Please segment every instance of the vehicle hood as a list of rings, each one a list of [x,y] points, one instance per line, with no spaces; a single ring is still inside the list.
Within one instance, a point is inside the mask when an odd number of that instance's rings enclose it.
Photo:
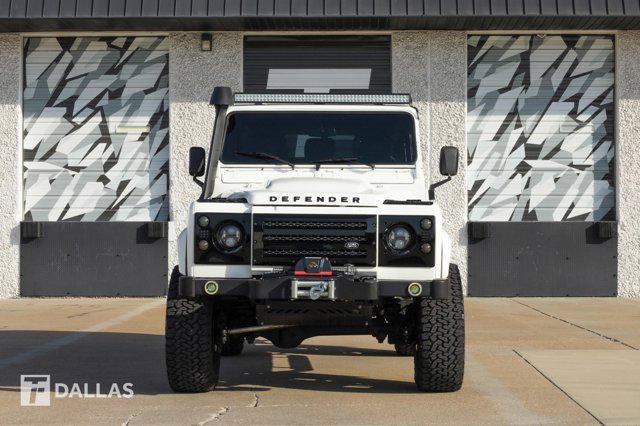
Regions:
[[[404,191],[394,191],[393,197],[367,182],[354,179],[324,178],[279,178],[267,181],[264,187],[228,194],[228,198],[245,198],[250,205],[301,205],[366,207],[379,206],[387,199],[404,199],[401,197],[410,197],[410,194],[400,194]]]

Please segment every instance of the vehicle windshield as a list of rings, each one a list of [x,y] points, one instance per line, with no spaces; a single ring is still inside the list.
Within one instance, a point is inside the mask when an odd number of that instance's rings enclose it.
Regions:
[[[391,164],[414,164],[416,160],[416,152],[413,117],[409,113],[399,112],[321,112],[317,111],[301,112],[284,111],[272,112],[246,112],[234,112],[228,116],[226,134],[221,159],[222,163],[229,164],[354,164],[358,165]]]

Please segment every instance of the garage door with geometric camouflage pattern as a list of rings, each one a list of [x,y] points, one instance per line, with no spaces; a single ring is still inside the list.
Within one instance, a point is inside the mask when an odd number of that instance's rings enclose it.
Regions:
[[[469,219],[473,221],[590,221],[615,220],[614,138],[614,41],[611,35],[548,35],[543,37],[535,35],[478,35],[468,37],[468,108],[467,121],[468,161],[467,178]]]
[[[168,109],[168,41],[162,37],[62,37],[58,38],[26,38],[24,44],[24,220],[41,221],[141,221],[168,220],[168,162],[169,156]]]
[[[115,36],[111,37],[30,37],[23,40],[23,218],[24,224],[20,248],[21,294],[31,296],[114,296],[118,295],[141,296],[163,295],[166,291],[167,252],[166,223],[151,223],[168,221],[169,119],[168,41],[165,37]]]
[[[468,35],[467,114],[467,184],[469,231],[469,295],[480,296],[609,296],[616,294],[616,262],[615,137],[614,122],[615,58],[614,37],[610,35],[529,35]]]

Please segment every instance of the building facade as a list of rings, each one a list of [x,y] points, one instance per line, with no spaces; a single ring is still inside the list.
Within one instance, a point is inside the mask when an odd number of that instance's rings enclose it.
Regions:
[[[188,206],[200,193],[186,170],[190,146],[209,147],[215,114],[208,101],[215,85],[248,92],[410,93],[419,112],[424,155],[433,181],[437,181],[439,147],[456,145],[462,154],[460,174],[436,191],[454,246],[453,255],[465,278],[467,294],[475,296],[640,296],[639,264],[640,150],[634,149],[640,138],[640,1],[469,1],[434,2],[426,0],[125,0],[105,2],[50,0],[0,1],[0,115],[1,166],[0,297],[76,295],[160,295],[166,292],[167,270],[176,263],[175,236],[186,224]]]

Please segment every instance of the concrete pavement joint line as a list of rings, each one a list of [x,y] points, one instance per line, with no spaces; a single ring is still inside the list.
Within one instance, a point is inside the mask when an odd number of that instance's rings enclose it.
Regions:
[[[202,426],[207,424],[213,421],[218,421],[225,414],[229,411],[229,407],[222,407],[218,412],[212,415],[208,418],[202,421],[197,424],[198,426]]]
[[[529,365],[566,396],[581,408],[588,414],[596,420],[601,426],[605,424],[592,413],[576,400],[573,398],[549,377],[545,374],[532,363],[530,362],[521,354],[515,349],[512,351],[517,355]]]
[[[109,308],[95,310],[83,312],[81,313],[68,316],[66,317],[70,319],[72,318],[75,318],[88,315],[92,313],[101,312],[105,312],[113,309],[113,307],[107,307]]]
[[[608,340],[622,345],[634,350],[638,350],[639,349],[626,343],[616,338],[608,336],[580,325],[548,313],[519,301],[514,299],[509,299],[514,302],[531,309],[539,313],[549,317],[560,321],[580,329],[591,333]]]
[[[45,343],[38,347],[14,356],[0,360],[0,369],[24,362],[31,359],[73,343],[83,338],[92,333],[102,331],[108,328],[118,325],[131,319],[157,306],[165,303],[164,299],[144,304],[118,317],[100,323],[88,328],[78,331],[68,331],[70,334],[64,337]]]
[[[140,414],[141,414],[141,411],[134,413],[128,416],[128,418],[122,424],[122,426],[129,426],[130,422],[136,417]]]
[[[486,367],[476,360],[468,350],[466,353],[466,362],[469,373],[464,375],[478,383],[482,394],[490,398],[499,415],[504,419],[506,424],[537,424],[548,423],[547,419],[539,416],[529,410],[521,399],[506,387],[504,383],[493,374],[487,372]]]

